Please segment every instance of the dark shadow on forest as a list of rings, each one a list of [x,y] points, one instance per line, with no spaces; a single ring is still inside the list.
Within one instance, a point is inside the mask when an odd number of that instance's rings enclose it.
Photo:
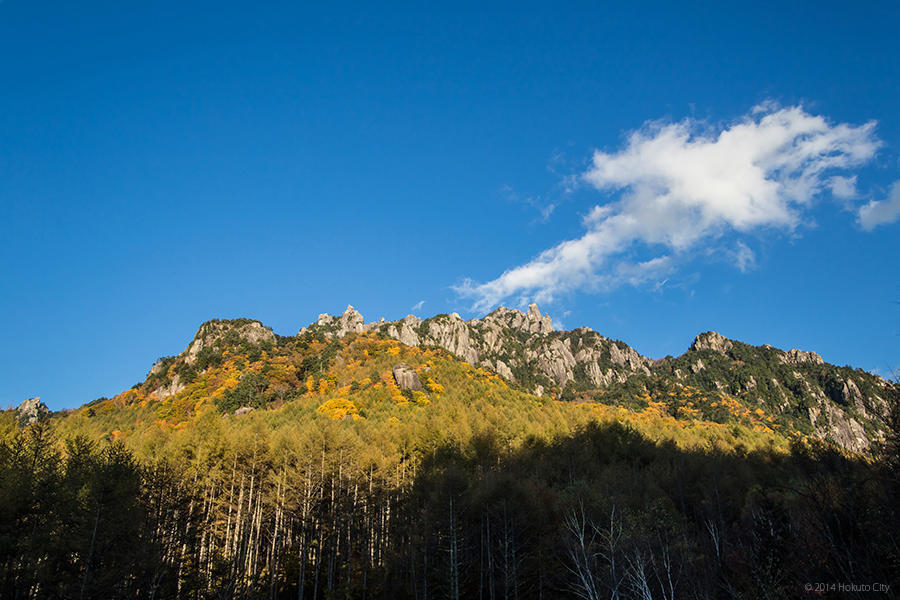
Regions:
[[[219,464],[221,485],[200,484],[197,476],[166,460],[141,465],[120,443],[94,443],[82,438],[59,442],[39,423],[0,446],[0,598],[298,598],[525,599],[540,598],[872,598],[876,588],[808,588],[823,584],[891,587],[885,599],[900,587],[900,494],[895,445],[873,460],[850,456],[825,443],[797,442],[790,453],[683,450],[670,443],[656,443],[621,425],[592,425],[571,436],[547,442],[532,439],[511,450],[508,442],[488,433],[474,437],[466,444],[428,452],[408,479],[374,478],[362,468],[350,468],[324,447],[294,467],[274,462],[250,468],[250,462]]]

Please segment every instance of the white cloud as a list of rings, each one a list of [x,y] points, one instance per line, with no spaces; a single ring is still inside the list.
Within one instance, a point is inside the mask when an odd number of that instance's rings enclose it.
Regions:
[[[546,250],[526,264],[509,269],[495,279],[482,284],[467,280],[455,288],[460,295],[474,299],[474,309],[483,310],[511,298],[520,303],[533,299],[539,302],[551,301],[558,295],[580,289],[604,289],[625,283],[637,284],[663,277],[674,268],[675,257],[728,232],[746,233],[762,228],[795,229],[814,198],[825,190],[847,192],[852,177],[839,182],[828,176],[832,170],[856,167],[870,160],[880,145],[872,121],[863,125],[833,124],[823,117],[809,114],[801,107],[782,108],[767,102],[732,124],[712,131],[705,123],[690,118],[677,123],[649,122],[628,137],[624,148],[615,152],[594,152],[592,165],[581,178],[606,194],[621,192],[618,198],[594,207],[583,220],[585,231],[578,239],[568,240]],[[734,257],[739,269],[753,266],[753,252],[741,242]],[[638,250],[650,249],[657,256],[640,262],[632,256]]]
[[[859,208],[858,219],[861,227],[868,231],[879,225],[888,224],[900,219],[900,179],[892,185],[887,199],[882,201],[872,201]]]
[[[421,300],[415,304],[410,309],[414,312],[420,311],[422,308],[425,302],[425,300]]]
[[[828,184],[831,192],[834,197],[838,199],[845,200],[855,198],[857,195],[856,187],[857,179],[855,175],[851,177],[834,176],[829,179]]]

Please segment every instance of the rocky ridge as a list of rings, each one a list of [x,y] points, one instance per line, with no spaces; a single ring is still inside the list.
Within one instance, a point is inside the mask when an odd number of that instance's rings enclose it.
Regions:
[[[899,396],[898,386],[864,371],[827,364],[816,352],[793,349],[785,351],[767,345],[754,347],[710,331],[698,335],[684,354],[655,361],[643,356],[621,341],[611,340],[586,327],[565,331],[556,331],[550,317],[531,304],[526,312],[500,307],[484,317],[465,320],[456,313],[439,315],[423,320],[411,314],[397,321],[380,320],[366,323],[360,312],[349,305],[341,316],[320,315],[317,321],[299,332],[325,335],[326,339],[339,340],[351,334],[371,332],[395,339],[406,345],[443,348],[474,366],[489,369],[539,396],[573,397],[591,390],[636,390],[671,385],[690,386],[704,392],[733,395],[749,406],[797,419],[796,427],[855,451],[866,450],[883,435],[890,399]]]
[[[829,364],[817,353],[795,349],[784,351],[769,345],[753,346],[729,339],[716,332],[706,332],[698,336],[684,355],[657,363],[656,371],[657,377],[674,376],[679,382],[706,390],[713,389],[739,397],[749,404],[762,407],[775,414],[795,414],[801,427],[807,426],[811,434],[824,439],[829,439],[850,450],[859,451],[868,449],[874,441],[883,437],[885,425],[889,416],[891,400],[896,402],[900,396],[898,386],[863,370]]]
[[[158,360],[141,386],[148,397],[163,400],[176,396],[207,369],[222,363],[226,347],[259,358],[291,340],[307,345],[315,339],[333,342],[308,365],[301,367],[304,373],[333,359],[339,341],[365,333],[391,338],[411,347],[441,348],[472,365],[491,370],[526,392],[555,399],[620,403],[641,410],[641,398],[647,394],[668,397],[689,389],[712,402],[720,396],[730,396],[747,410],[774,416],[787,429],[826,438],[852,451],[865,450],[883,436],[892,402],[900,402],[900,387],[862,370],[828,364],[815,352],[793,349],[784,351],[768,345],[752,346],[711,331],[698,335],[682,356],[651,360],[620,341],[612,340],[587,327],[564,331],[555,330],[551,318],[532,304],[524,311],[500,307],[484,317],[465,320],[458,314],[441,314],[423,320],[411,314],[394,322],[383,319],[367,323],[360,312],[350,306],[339,316],[323,314],[294,338],[281,338],[258,321],[248,319],[214,320],[203,324],[182,354]],[[400,389],[419,390],[423,387],[415,371],[395,364],[393,376]],[[19,410],[30,423],[41,412],[39,400],[29,400]]]
[[[264,326],[261,322],[248,319],[238,319],[234,320],[214,320],[203,323],[192,341],[183,353],[185,360],[188,364],[194,363],[201,351],[205,348],[211,347],[227,335],[232,335],[251,344],[259,344],[265,342],[275,343],[276,337],[271,328]]]
[[[623,382],[634,373],[650,374],[651,361],[623,343],[609,339],[586,327],[570,331],[555,331],[550,315],[542,314],[536,304],[531,304],[526,312],[500,307],[484,317],[464,320],[457,313],[437,315],[424,321],[413,315],[394,321],[378,320],[367,324],[356,309],[349,305],[340,317],[322,314],[316,322],[298,333],[320,333],[329,339],[340,339],[352,333],[375,332],[397,340],[407,345],[443,348],[473,365],[493,370],[508,380],[522,385],[539,396],[554,389],[558,394],[572,381],[583,380],[597,386],[604,386],[614,382]]]

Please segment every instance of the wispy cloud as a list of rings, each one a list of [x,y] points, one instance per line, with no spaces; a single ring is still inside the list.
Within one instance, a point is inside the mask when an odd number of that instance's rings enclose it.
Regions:
[[[550,217],[556,208],[556,203],[546,199],[539,195],[527,196],[520,196],[513,187],[507,184],[501,187],[500,192],[506,200],[512,203],[519,204],[530,207],[538,212],[540,216],[536,220],[544,224]]]
[[[420,311],[423,307],[425,300],[420,300],[410,308],[414,312]]]
[[[893,184],[886,200],[880,201],[872,201],[863,206],[859,209],[858,218],[860,225],[863,229],[868,231],[873,229],[877,226],[891,223],[900,219],[900,179]]]
[[[481,284],[467,279],[454,289],[462,296],[473,299],[475,309],[484,310],[506,300],[547,302],[564,293],[580,289],[603,289],[658,280],[675,268],[675,259],[706,242],[730,232],[746,233],[766,227],[791,231],[799,225],[815,197],[825,191],[845,197],[856,184],[852,177],[836,180],[832,174],[833,170],[853,168],[871,160],[879,146],[874,121],[862,125],[834,124],[823,117],[809,114],[800,106],[784,108],[766,102],[728,126],[714,128],[693,118],[675,123],[652,121],[628,137],[623,148],[614,152],[595,151],[591,166],[580,179],[607,195],[619,193],[618,197],[594,207],[583,219],[584,235],[549,248],[528,263],[509,269],[495,279]],[[900,195],[895,187],[889,207],[875,204],[860,222],[865,226],[900,211]],[[753,267],[753,251],[741,241],[733,258],[741,270]],[[650,250],[652,257],[643,261],[635,259],[636,250]]]
[[[755,254],[752,249],[743,242],[739,240],[730,255],[734,263],[741,272],[745,273],[755,267],[756,261]]]

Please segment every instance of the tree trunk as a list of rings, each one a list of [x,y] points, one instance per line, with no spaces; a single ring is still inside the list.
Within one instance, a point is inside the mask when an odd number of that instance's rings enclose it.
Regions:
[[[80,590],[80,599],[83,599],[88,581],[91,562],[92,561],[101,513],[101,508],[102,504],[98,499],[98,502],[89,550],[88,556],[86,562]]]

